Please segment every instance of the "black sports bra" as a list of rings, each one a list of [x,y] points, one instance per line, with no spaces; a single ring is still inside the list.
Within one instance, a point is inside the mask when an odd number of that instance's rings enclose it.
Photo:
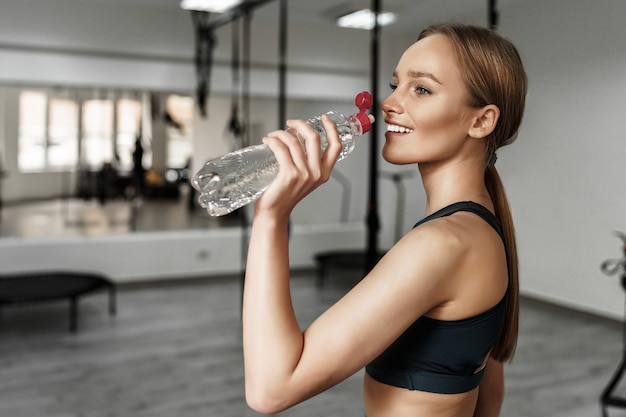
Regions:
[[[497,305],[475,316],[461,320],[447,321],[438,320],[423,316],[416,321],[391,345],[380,355],[366,367],[366,372],[375,380],[390,385],[408,389],[447,394],[467,392],[477,387],[482,379],[486,357],[498,339],[505,321],[508,291]],[[459,211],[467,211],[477,214],[486,221],[503,237],[498,219],[486,208],[476,203],[469,201],[452,204],[428,216],[417,223],[414,227],[433,219],[450,215]]]

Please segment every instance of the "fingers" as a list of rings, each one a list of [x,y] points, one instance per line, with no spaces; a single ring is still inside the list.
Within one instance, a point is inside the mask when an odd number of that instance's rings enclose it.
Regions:
[[[287,122],[287,130],[278,130],[270,133],[263,139],[264,143],[270,147],[279,165],[279,171],[277,177],[255,205],[259,211],[276,213],[289,213],[298,202],[320,185],[328,180],[341,150],[341,143],[336,125],[326,116],[322,116],[322,122],[327,134],[328,144],[323,152],[321,148],[321,138],[313,128],[306,122],[302,120],[292,120]]]
[[[299,136],[309,161],[317,161],[321,159],[321,149],[320,138],[316,131],[304,120],[288,120],[286,123],[289,131],[295,135]]]
[[[279,164],[279,175],[286,188],[295,187],[310,191],[328,180],[341,150],[341,144],[338,131],[334,122],[324,115],[322,121],[326,134],[327,144],[325,143],[325,150],[321,149],[321,137],[305,120],[293,120],[287,121],[287,130],[280,130],[269,133],[264,141],[272,150]]]
[[[333,167],[339,157],[342,150],[342,145],[340,136],[336,124],[326,115],[322,115],[322,121],[323,125],[326,132],[327,140],[328,144],[323,156],[324,160],[323,162],[325,165],[329,165]]]
[[[305,151],[309,161],[314,163],[321,161],[323,170],[332,170],[342,150],[342,145],[336,124],[326,115],[322,115],[321,119],[323,127],[326,133],[326,138],[321,138],[315,130],[306,122],[302,120],[287,121],[288,130],[298,134],[304,141]]]
[[[295,161],[300,161],[304,159],[304,152],[300,141],[293,135],[285,131],[279,130],[268,134],[262,141],[271,148],[276,158],[280,165],[295,164]]]

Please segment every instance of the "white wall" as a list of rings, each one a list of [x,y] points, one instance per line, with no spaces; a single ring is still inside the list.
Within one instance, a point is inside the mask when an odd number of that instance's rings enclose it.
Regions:
[[[624,182],[626,178],[626,166],[623,162],[626,146],[626,26],[622,23],[626,12],[626,3],[620,0],[586,1],[551,0],[503,12],[501,29],[519,45],[525,61],[530,81],[525,120],[518,141],[502,152],[498,165],[506,184],[516,220],[520,254],[522,287],[525,292],[549,300],[616,317],[622,317],[624,294],[618,277],[606,277],[600,271],[600,265],[606,258],[621,258],[621,241],[612,235],[613,231],[626,229]]]
[[[626,100],[626,28],[621,21],[626,14],[626,2],[619,0],[588,1],[584,0],[531,0],[520,2],[500,1],[500,29],[520,47],[530,80],[526,117],[517,142],[499,153],[498,166],[508,192],[518,231],[522,292],[533,296],[607,316],[621,318],[624,294],[617,277],[605,277],[598,268],[604,259],[621,256],[621,243],[611,232],[626,229],[622,213],[626,203],[626,194],[621,193],[626,168],[620,159],[626,152],[624,111]],[[173,17],[157,10],[146,16],[128,5],[125,18],[119,21],[105,10],[78,10],[86,20],[78,22],[67,18],[69,0],[56,0],[54,9],[45,0],[2,3],[0,15],[0,83],[33,82],[122,85],[126,83],[145,88],[193,90],[195,83],[191,60],[192,29],[186,14]],[[349,108],[352,93],[369,87],[367,72],[368,37],[357,31],[322,31],[300,25],[290,28],[289,53],[289,95],[291,99],[290,117],[312,116],[332,104]],[[251,86],[258,99],[275,97],[276,29],[256,22],[254,50],[255,78]],[[354,156],[342,163],[356,180],[350,222],[361,222],[365,214],[367,145],[358,146]],[[416,34],[384,34],[381,52],[381,93],[399,56]],[[388,180],[380,180],[381,246],[386,247],[393,242],[396,193]],[[415,16],[416,31],[430,21],[453,18],[475,23],[484,23],[484,9],[472,15],[454,16],[444,2],[424,1]],[[228,92],[229,34],[224,29],[216,55],[213,92]],[[403,228],[407,229],[422,215],[423,199],[418,178],[405,182],[410,193]],[[336,196],[337,185],[330,183],[319,195],[311,196],[312,206],[328,206],[319,222],[339,215],[327,203]],[[253,110],[259,122],[273,128],[275,120],[274,106]],[[316,219],[317,214],[301,208],[296,214],[298,225]],[[76,53],[80,50],[111,51],[118,47],[123,55]],[[381,161],[380,170],[394,169]],[[36,5],[40,13],[26,13]],[[5,122],[11,118],[5,105]]]
[[[244,267],[241,241],[246,237],[240,228],[223,228],[219,229],[168,232],[141,232],[128,235],[92,236],[80,236],[60,238],[8,238],[0,239],[0,263],[3,273],[14,273],[45,270],[65,270],[101,273],[119,283],[169,279],[221,276],[240,273]],[[360,249],[357,243],[365,239],[365,228],[361,225],[349,224],[333,225],[297,225],[293,227],[290,243],[290,267],[295,268],[311,268],[315,265],[313,255],[324,251]]]
[[[194,91],[196,83],[194,62],[194,29],[189,12],[155,7],[139,7],[129,2],[112,3],[70,0],[26,0],[17,2],[3,2],[0,16],[0,82],[28,84],[96,86],[174,91]],[[368,38],[361,31],[343,30],[339,36],[350,48],[327,48],[337,42],[337,34],[292,24],[289,28],[288,56],[290,68],[288,82],[290,97],[345,99],[368,82],[369,48]],[[254,18],[251,30],[251,62],[254,70],[250,77],[253,94],[275,97],[277,89],[278,45],[278,27]],[[212,91],[216,93],[229,93],[231,84],[230,64],[231,50],[231,27],[226,25],[216,31],[217,45],[213,55]]]

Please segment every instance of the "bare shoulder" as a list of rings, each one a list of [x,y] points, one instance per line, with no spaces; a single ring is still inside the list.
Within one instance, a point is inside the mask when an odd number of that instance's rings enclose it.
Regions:
[[[395,251],[409,262],[419,262],[420,269],[430,264],[439,265],[442,272],[453,270],[465,257],[472,248],[472,237],[474,233],[473,227],[464,219],[452,216],[448,216],[431,220],[413,229],[393,247]]]
[[[471,212],[458,212],[451,215],[434,219],[420,225],[407,234],[407,239],[425,251],[432,251],[433,256],[443,256],[448,262],[458,259],[464,259],[473,252],[486,252],[482,249],[491,250],[493,246],[497,248],[502,247],[502,241],[496,230],[482,218]]]
[[[388,281],[393,280],[403,287],[407,296],[422,299],[424,303],[421,309],[423,313],[440,304],[449,301],[454,295],[454,278],[464,262],[472,247],[471,242],[468,238],[469,230],[456,220],[452,221],[446,218],[432,220],[413,229],[394,245],[372,272],[376,274],[378,269],[384,272]]]
[[[420,258],[423,266],[427,262],[431,271],[431,279],[439,281],[439,287],[446,299],[429,311],[429,315],[442,319],[455,319],[467,317],[485,310],[499,301],[506,290],[508,279],[505,250],[502,240],[494,228],[479,216],[469,212],[457,212],[452,215],[431,220],[412,230],[406,237],[407,243],[425,256]]]

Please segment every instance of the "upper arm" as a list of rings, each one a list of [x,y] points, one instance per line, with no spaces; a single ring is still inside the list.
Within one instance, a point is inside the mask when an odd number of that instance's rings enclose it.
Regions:
[[[305,330],[302,355],[293,375],[292,383],[301,389],[301,400],[324,390],[348,377],[370,362],[395,340],[418,318],[436,306],[448,300],[452,293],[450,279],[462,256],[463,248],[456,239],[433,225],[413,230],[390,250],[367,276],[341,299],[324,313]]]
[[[476,408],[475,407],[474,417],[499,417],[504,397],[505,390],[504,383],[504,374],[503,363],[497,361],[489,357],[483,378],[480,384]]]

